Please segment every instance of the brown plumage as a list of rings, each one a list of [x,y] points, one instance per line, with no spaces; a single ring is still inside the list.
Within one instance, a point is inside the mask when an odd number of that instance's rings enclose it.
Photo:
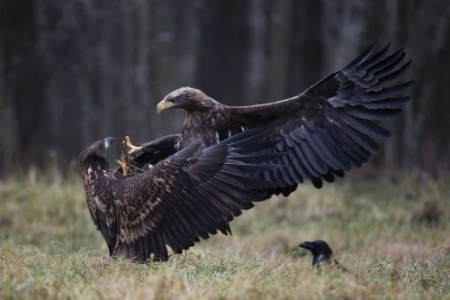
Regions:
[[[168,260],[167,244],[175,253],[180,253],[192,246],[201,238],[206,239],[219,230],[225,234],[229,233],[229,222],[235,217],[241,214],[241,210],[253,208],[253,202],[268,199],[266,194],[255,191],[276,185],[276,183],[254,178],[259,173],[281,169],[278,165],[262,163],[273,160],[280,154],[254,154],[274,145],[270,142],[259,142],[267,133],[250,130],[206,148],[200,143],[195,141],[180,151],[162,160],[146,171],[131,177],[118,179],[110,173],[105,151],[113,139],[107,138],[94,143],[80,154],[81,175],[85,190],[89,212],[97,228],[102,234],[108,246],[110,255],[131,257],[143,262],[148,259],[161,260]]]
[[[199,138],[206,147],[236,133],[257,127],[269,128],[267,140],[281,139],[279,143],[267,152],[283,151],[289,154],[274,161],[292,167],[282,172],[281,178],[286,187],[282,189],[274,189],[270,192],[277,194],[281,192],[286,195],[292,192],[298,184],[311,179],[316,187],[322,187],[322,179],[333,183],[336,176],[344,176],[344,172],[357,167],[368,160],[371,155],[379,151],[379,141],[388,138],[391,134],[373,121],[389,119],[397,115],[405,102],[409,100],[407,89],[413,81],[388,85],[408,68],[410,61],[403,62],[405,54],[402,49],[388,56],[388,46],[375,54],[375,44],[343,69],[326,77],[300,94],[288,99],[266,104],[246,106],[227,106],[216,101],[198,89],[183,87],[168,94],[157,106],[158,113],[169,108],[181,108],[187,111],[182,130],[182,134],[176,145],[177,149],[183,149]],[[266,172],[262,178],[274,180],[274,172]]]

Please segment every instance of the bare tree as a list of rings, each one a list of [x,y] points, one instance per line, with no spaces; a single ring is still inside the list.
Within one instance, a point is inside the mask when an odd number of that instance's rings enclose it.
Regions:
[[[447,70],[450,63],[450,7],[447,0],[339,1],[254,0],[234,1],[221,0],[167,1],[158,0],[104,1],[74,0],[23,0],[2,2],[0,14],[0,172],[18,166],[58,164],[64,169],[83,147],[95,139],[109,134],[119,138],[128,132],[136,141],[143,141],[180,130],[184,113],[171,111],[161,116],[156,116],[155,105],[165,94],[178,87],[189,85],[203,89],[208,94],[227,104],[247,104],[273,101],[298,93],[322,77],[345,66],[358,53],[375,41],[381,44],[392,41],[395,48],[404,46],[413,63],[409,76],[417,81],[412,90],[413,97],[401,117],[389,124],[389,129],[394,133],[376,162],[392,167],[437,169],[450,167],[450,142],[447,131],[450,121],[446,114],[450,109],[450,86],[447,82]]]

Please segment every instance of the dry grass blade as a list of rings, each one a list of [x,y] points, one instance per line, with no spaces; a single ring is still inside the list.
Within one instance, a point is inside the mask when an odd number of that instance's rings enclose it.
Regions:
[[[449,233],[450,189],[445,181],[425,181],[413,175],[395,184],[387,180],[359,180],[356,184],[349,178],[319,190],[307,185],[301,186],[295,194],[288,198],[272,199],[245,213],[231,224],[234,235],[230,237],[218,235],[198,244],[184,255],[173,255],[168,263],[134,264],[127,260],[113,260],[107,257],[106,245],[90,221],[81,184],[78,179],[41,181],[30,178],[0,182],[0,299],[46,299],[51,298],[110,299],[314,299],[450,299],[450,240]],[[311,255],[297,246],[300,241],[318,239],[328,241],[340,262],[351,270],[351,275],[332,269],[318,271],[311,269]]]

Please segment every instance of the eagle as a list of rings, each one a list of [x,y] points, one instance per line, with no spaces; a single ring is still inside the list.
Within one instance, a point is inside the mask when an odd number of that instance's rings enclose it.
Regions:
[[[280,170],[283,166],[265,162],[276,161],[283,153],[266,153],[264,149],[273,147],[278,141],[266,141],[267,132],[256,128],[233,136],[208,147],[204,147],[201,141],[194,141],[186,147],[163,159],[159,159],[155,165],[129,177],[116,177],[110,169],[106,156],[107,151],[114,139],[110,137],[98,140],[83,151],[79,156],[81,176],[85,191],[87,204],[91,218],[102,235],[108,247],[110,256],[124,256],[140,261],[154,260],[165,261],[169,259],[167,246],[178,254],[192,246],[201,239],[206,239],[219,231],[226,235],[231,234],[229,223],[244,210],[252,208],[255,202],[270,198],[262,191],[268,187],[278,186],[276,182],[259,178],[258,174]],[[167,145],[170,151],[170,139],[178,137],[174,136],[153,141],[153,145]]]
[[[288,154],[277,158],[274,162],[292,166],[280,175],[284,188],[272,189],[273,194],[281,193],[286,196],[295,190],[298,184],[310,179],[318,189],[323,185],[323,181],[333,182],[336,176],[343,177],[346,171],[359,167],[373,154],[380,152],[379,142],[389,137],[391,133],[375,122],[390,119],[399,114],[402,107],[410,98],[407,92],[413,81],[401,81],[395,80],[410,66],[411,60],[405,61],[405,52],[401,49],[390,54],[389,45],[377,52],[374,44],[341,70],[324,78],[296,96],[275,102],[248,106],[228,106],[220,103],[198,89],[187,87],[180,88],[168,94],[157,106],[157,113],[174,108],[183,109],[187,112],[179,138],[173,140],[177,151],[186,148],[194,141],[200,139],[205,147],[211,146],[229,137],[252,128],[262,127],[268,129],[266,136],[267,141],[280,140],[269,152],[284,152]],[[262,173],[261,178],[273,181],[277,175],[274,170]]]

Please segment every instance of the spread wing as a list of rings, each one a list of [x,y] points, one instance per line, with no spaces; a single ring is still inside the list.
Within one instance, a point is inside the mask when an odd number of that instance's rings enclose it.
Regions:
[[[233,130],[237,124],[244,127],[267,126],[273,129],[268,138],[282,136],[282,141],[277,146],[277,151],[284,151],[289,154],[279,159],[285,164],[294,166],[283,173],[283,182],[293,187],[307,179],[313,179],[313,183],[319,188],[322,184],[322,178],[328,181],[334,181],[334,174],[343,176],[345,171],[361,166],[373,154],[379,152],[379,141],[388,138],[391,134],[374,122],[391,118],[399,113],[403,104],[410,99],[406,89],[412,84],[412,81],[401,83],[390,83],[408,68],[410,61],[404,62],[405,53],[402,49],[388,56],[388,46],[375,54],[375,44],[342,70],[327,77],[315,84],[299,95],[292,98],[268,104],[239,107],[228,107],[226,130]],[[263,178],[273,179],[273,172],[267,172]]]
[[[113,182],[100,181],[98,184],[92,183],[90,187],[96,188],[97,192],[95,195],[91,194],[89,190],[86,190],[86,198],[89,212],[93,221],[97,228],[101,233],[108,247],[110,256],[113,252],[117,241],[116,239],[118,230],[118,225],[116,221],[116,210],[113,204],[111,192],[115,187],[111,185]],[[92,172],[89,176],[96,176],[96,172]],[[109,199],[112,201],[107,201]]]
[[[258,142],[266,133],[255,135],[255,131],[247,131],[207,148],[198,143],[193,144],[161,162],[145,173],[120,181],[124,192],[122,200],[117,203],[120,226],[118,242],[113,255],[124,255],[144,261],[151,257],[155,260],[168,260],[166,245],[170,246],[177,254],[192,246],[201,238],[206,239],[212,234],[223,228],[236,216],[241,215],[241,210],[253,207],[253,202],[267,199],[266,195],[251,189],[263,189],[277,184],[268,181],[249,177],[249,175],[271,170],[277,170],[281,167],[270,164],[260,164],[265,160],[274,160],[279,154],[260,155],[252,154],[272,146],[276,143]]]
[[[117,186],[116,181],[112,175],[108,172],[109,168],[106,158],[106,149],[113,140],[110,137],[97,141],[81,152],[79,156],[80,162],[80,174],[83,182],[88,209],[91,217],[96,227],[101,233],[108,247],[110,256],[113,252],[116,244],[116,240],[118,229],[116,214],[116,210],[114,204],[115,195],[117,192]]]

